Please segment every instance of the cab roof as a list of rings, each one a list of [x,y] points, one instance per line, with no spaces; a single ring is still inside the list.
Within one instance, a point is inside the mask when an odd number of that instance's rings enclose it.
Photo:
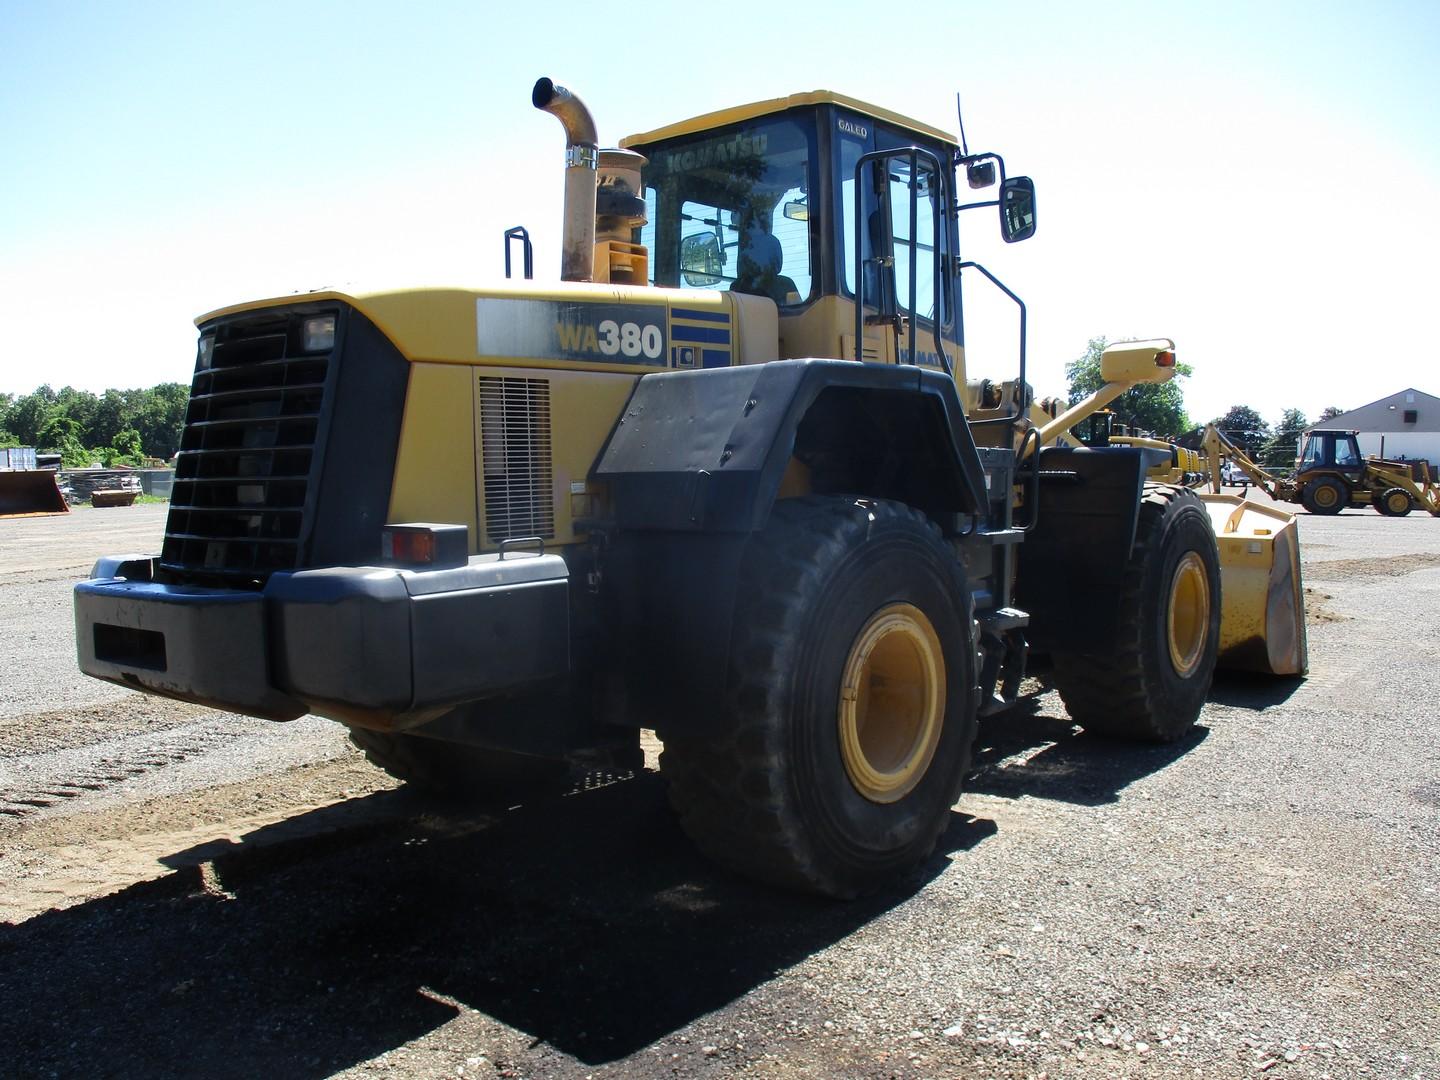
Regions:
[[[952,146],[958,146],[958,141],[954,135],[886,109],[829,90],[817,90],[733,107],[705,114],[646,132],[629,136],[619,141],[622,148],[645,145],[667,139],[699,133],[799,107],[833,104],[927,137],[940,140]]]

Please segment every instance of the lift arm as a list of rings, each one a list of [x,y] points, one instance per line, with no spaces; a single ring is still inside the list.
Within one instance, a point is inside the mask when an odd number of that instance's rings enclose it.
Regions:
[[[1285,500],[1279,494],[1280,483],[1279,479],[1261,468],[1211,423],[1206,426],[1203,444],[1206,454],[1212,492],[1218,494],[1222,491],[1221,464],[1222,458],[1227,457],[1242,470],[1253,483],[1273,499]]]

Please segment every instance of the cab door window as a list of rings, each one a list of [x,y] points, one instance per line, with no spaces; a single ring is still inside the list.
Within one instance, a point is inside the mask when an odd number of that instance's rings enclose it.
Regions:
[[[888,162],[889,203],[891,215],[891,231],[894,242],[894,268],[897,304],[901,312],[933,322],[937,316],[935,257],[937,241],[935,225],[937,204],[941,186],[932,168],[921,159],[912,175],[911,162],[903,157]],[[913,238],[910,212],[912,188],[917,196]],[[945,291],[942,263],[941,294]],[[912,311],[911,291],[912,283],[915,291]]]
[[[874,193],[870,176],[863,179],[861,219],[856,221],[856,167],[863,154],[878,149],[898,149],[916,144],[937,154],[943,163],[949,155],[943,146],[927,146],[914,135],[841,113],[835,120],[833,161],[837,172],[840,278],[844,294],[853,297],[857,292],[855,244],[859,242],[865,279],[863,293],[869,307],[892,289],[898,311],[933,326],[938,316],[942,331],[954,339],[949,254],[951,250],[950,223],[944,180],[927,160],[918,156],[913,170],[909,158],[901,153],[886,162],[884,207]],[[916,195],[916,219],[912,238],[910,212],[912,189]],[[935,263],[937,244],[942,257],[937,297]],[[883,245],[890,259],[876,260],[875,251]],[[912,281],[916,291],[911,311]]]

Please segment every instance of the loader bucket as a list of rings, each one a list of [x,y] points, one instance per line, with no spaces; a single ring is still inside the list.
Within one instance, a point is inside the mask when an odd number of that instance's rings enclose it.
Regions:
[[[1221,566],[1221,611],[1219,667],[1288,676],[1304,675],[1309,667],[1297,524],[1294,514],[1234,495],[1201,494],[1215,531]]]
[[[55,471],[48,470],[35,470],[0,471],[0,517],[41,513],[66,513],[69,508],[59,489]]]

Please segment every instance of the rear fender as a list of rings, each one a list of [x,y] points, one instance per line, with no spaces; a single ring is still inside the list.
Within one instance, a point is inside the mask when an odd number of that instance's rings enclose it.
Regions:
[[[765,526],[792,459],[804,464],[810,493],[849,494],[906,501],[953,530],[963,517],[985,512],[985,476],[952,379],[918,367],[812,360],[643,376],[591,472],[594,479],[608,484],[618,527],[603,555],[606,602],[613,606],[618,633],[610,648],[628,698],[609,712],[627,723],[695,734],[724,724],[728,713],[724,699],[739,564],[749,537]]]

